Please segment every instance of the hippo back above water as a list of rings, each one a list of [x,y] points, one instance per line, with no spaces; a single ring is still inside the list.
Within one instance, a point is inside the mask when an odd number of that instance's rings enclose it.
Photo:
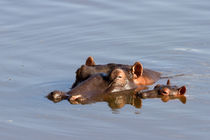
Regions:
[[[126,75],[128,79],[132,79],[133,83],[136,85],[149,85],[153,84],[158,80],[160,79],[160,73],[149,69],[143,68],[142,64],[139,62],[137,62],[133,65],[128,65],[111,63],[104,65],[96,65],[96,64],[92,57],[88,57],[84,66],[83,64],[76,72],[76,79],[72,87],[73,88],[79,84],[81,82],[87,79],[92,75],[96,74],[97,73],[103,73],[108,74],[113,70],[118,68],[119,69],[123,70],[127,75]]]

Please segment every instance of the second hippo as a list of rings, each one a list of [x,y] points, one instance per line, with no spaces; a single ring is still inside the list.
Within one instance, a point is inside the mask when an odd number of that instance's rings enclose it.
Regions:
[[[161,85],[159,84],[155,86],[153,90],[141,91],[136,93],[136,95],[144,99],[149,98],[161,98],[162,100],[162,101],[166,102],[171,99],[175,99],[179,98],[182,103],[186,103],[186,97],[184,96],[186,93],[186,87],[184,86],[179,87],[175,86],[173,86],[170,84],[170,80],[168,80],[166,84],[167,85]]]

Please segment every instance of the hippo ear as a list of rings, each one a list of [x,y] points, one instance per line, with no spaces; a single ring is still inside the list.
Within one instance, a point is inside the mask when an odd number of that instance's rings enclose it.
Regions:
[[[134,74],[136,79],[137,78],[141,76],[142,76],[143,72],[143,67],[141,63],[140,62],[136,62],[132,67],[131,69],[133,76]]]
[[[93,57],[89,56],[86,60],[86,61],[85,65],[90,66],[94,66],[95,64]]]
[[[167,85],[170,86],[170,80],[168,78]]]
[[[180,95],[184,95],[186,92],[186,87],[184,86],[180,87],[178,90]]]

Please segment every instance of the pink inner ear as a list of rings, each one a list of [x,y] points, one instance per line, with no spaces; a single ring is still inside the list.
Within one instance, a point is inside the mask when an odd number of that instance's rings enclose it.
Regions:
[[[143,72],[143,67],[141,63],[140,62],[136,62],[133,67],[133,73],[136,74],[137,77],[141,76]]]
[[[181,86],[183,87],[179,88],[179,91],[180,95],[184,95],[186,92],[186,87],[185,86]]]
[[[167,85],[170,85],[170,80],[168,78]]]

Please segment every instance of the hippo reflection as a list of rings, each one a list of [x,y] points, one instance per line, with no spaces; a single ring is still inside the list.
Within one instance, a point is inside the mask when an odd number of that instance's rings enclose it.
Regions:
[[[136,108],[141,108],[142,106],[142,101],[140,97],[135,94],[136,93],[135,90],[126,90],[128,91],[123,91],[112,93],[107,94],[103,97],[103,101],[107,102],[109,107],[113,109],[118,109],[122,108],[127,104],[134,106]]]

